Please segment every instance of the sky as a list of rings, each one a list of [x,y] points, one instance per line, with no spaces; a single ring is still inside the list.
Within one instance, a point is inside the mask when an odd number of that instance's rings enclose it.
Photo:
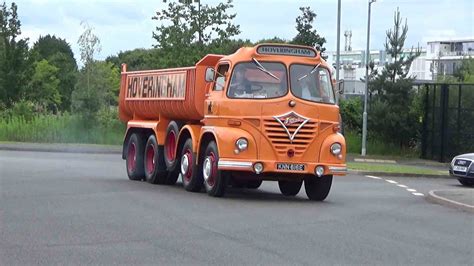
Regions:
[[[76,59],[79,59],[78,39],[83,30],[80,22],[85,21],[94,28],[95,34],[100,38],[102,50],[95,59],[103,59],[118,52],[138,48],[151,48],[156,42],[152,37],[152,33],[161,22],[151,19],[157,11],[163,9],[166,5],[160,0],[36,0],[16,0],[19,15],[22,25],[22,37],[29,38],[31,46],[42,35],[53,34],[68,41],[73,49]],[[425,47],[428,40],[464,38],[474,38],[474,0],[378,0],[372,4],[370,49],[383,49],[387,29],[393,28],[393,16],[398,7],[409,28],[406,47],[417,46]],[[297,34],[295,18],[301,14],[299,7],[308,5],[317,15],[314,26],[320,35],[326,38],[327,42],[324,46],[329,51],[336,51],[337,21],[337,0],[314,0],[310,1],[300,0],[234,0],[234,7],[230,12],[238,14],[233,22],[239,25],[242,33],[236,37],[253,41],[276,36],[285,39],[291,39]],[[368,0],[342,0],[341,23],[341,51],[344,47],[344,30],[352,30],[352,50],[366,49]],[[204,4],[215,5],[219,0],[200,0]],[[12,2],[7,0],[7,6]]]

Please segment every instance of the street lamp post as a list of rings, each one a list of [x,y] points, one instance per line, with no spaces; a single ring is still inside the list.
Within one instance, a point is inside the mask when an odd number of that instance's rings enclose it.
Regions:
[[[370,40],[370,28],[371,8],[371,4],[377,1],[375,0],[369,0],[368,3],[368,14],[367,35],[367,39],[366,58],[365,67],[366,65],[365,82],[365,88],[364,105],[363,120],[362,141],[362,147],[361,154],[362,156],[366,156],[366,151],[367,131],[367,109],[368,91],[369,75],[368,70],[369,72],[370,50],[369,51],[370,47],[369,48]]]
[[[339,81],[339,77],[340,59],[340,30],[341,12],[341,0],[338,0],[338,4],[337,23],[337,43],[336,62],[336,80]]]

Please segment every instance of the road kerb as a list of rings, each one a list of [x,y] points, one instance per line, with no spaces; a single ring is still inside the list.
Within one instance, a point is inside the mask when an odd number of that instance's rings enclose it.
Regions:
[[[55,143],[51,144],[45,143],[0,143],[0,151],[19,151],[42,152],[48,152],[71,153],[79,153],[102,154],[120,154],[122,151],[120,146],[113,146],[80,144],[63,144]]]
[[[445,175],[439,175],[423,174],[405,173],[401,173],[381,172],[372,172],[366,171],[348,170],[348,173],[362,175],[385,176],[383,177],[415,177],[434,178],[451,178],[448,173]]]
[[[446,206],[455,208],[463,210],[469,212],[474,213],[474,206],[455,201],[438,195],[436,195],[436,192],[440,190],[430,190],[426,198],[430,201],[436,203]]]

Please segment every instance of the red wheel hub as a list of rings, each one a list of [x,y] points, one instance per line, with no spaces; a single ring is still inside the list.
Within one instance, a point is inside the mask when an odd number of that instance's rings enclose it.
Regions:
[[[181,167],[181,172],[186,182],[190,182],[193,173],[192,169],[193,165],[193,161],[192,152],[188,149],[187,149],[184,154],[182,158]]]
[[[154,172],[155,168],[155,149],[154,145],[150,145],[147,147],[146,154],[146,159],[145,157],[146,163],[145,162],[147,173],[151,174],[152,173]]]
[[[128,148],[127,159],[128,159],[127,162],[128,169],[132,172],[135,171],[136,167],[136,147],[135,143],[132,142]]]
[[[214,186],[216,182],[217,168],[216,157],[214,153],[215,152],[210,152],[208,156],[207,157],[210,161],[210,172],[208,177],[206,181],[207,183],[210,187],[214,187]]]

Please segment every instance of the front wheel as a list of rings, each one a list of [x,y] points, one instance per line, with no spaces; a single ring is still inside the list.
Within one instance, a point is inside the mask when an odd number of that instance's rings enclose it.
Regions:
[[[310,176],[306,177],[304,181],[305,189],[307,196],[310,200],[317,201],[323,201],[328,196],[332,183],[333,176],[331,175],[327,175],[325,176],[318,177],[314,176]]]
[[[211,141],[207,146],[203,156],[202,167],[202,172],[204,180],[204,185],[207,193],[211,196],[216,197],[220,197],[224,195],[227,185],[228,178],[223,172],[218,169],[218,165],[219,157],[217,146],[215,141]]]
[[[458,180],[463,186],[467,186],[469,187],[474,186],[474,178],[473,180],[469,180],[464,178],[459,178]]]
[[[251,189],[258,189],[261,185],[263,181],[261,180],[250,180],[252,181],[248,181],[246,185],[246,188]]]
[[[303,182],[301,181],[278,181],[278,183],[281,193],[286,196],[294,196],[298,194],[301,188]]]
[[[182,178],[183,187],[188,191],[197,192],[201,190],[203,183],[203,179],[202,174],[196,165],[195,153],[194,155],[193,151],[193,144],[192,139],[188,138],[184,144],[182,149],[180,163],[180,171]]]

